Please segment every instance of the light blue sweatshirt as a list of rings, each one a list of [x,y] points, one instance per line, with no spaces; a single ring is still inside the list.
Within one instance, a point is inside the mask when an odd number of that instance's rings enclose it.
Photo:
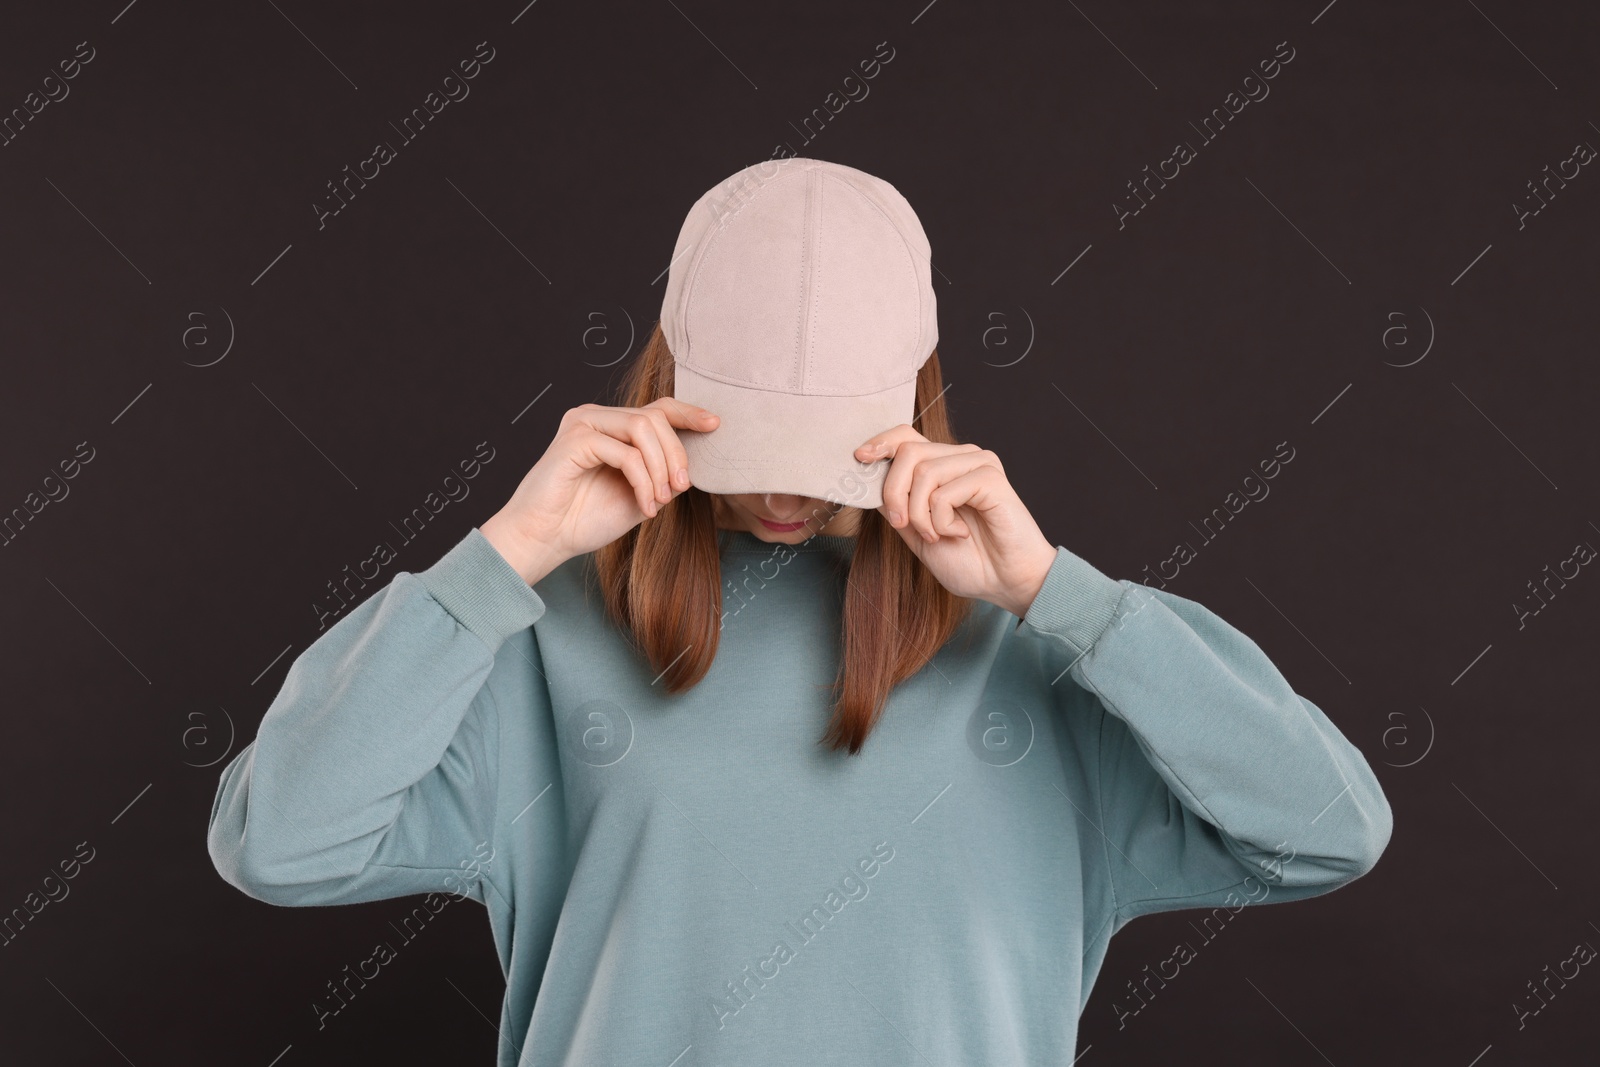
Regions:
[[[935,659],[895,691],[861,753],[853,757],[821,747],[838,653],[842,576],[855,541],[834,535],[782,547],[741,531],[721,531],[724,619],[713,669],[694,689],[672,696],[604,614],[587,555],[569,560],[531,588],[475,528],[425,571],[401,572],[297,656],[251,743],[222,770],[207,842],[219,874],[250,897],[281,906],[333,905],[420,894],[419,921],[455,897],[485,905],[506,980],[497,1064],[788,1065],[1071,1064],[1078,1023],[1112,935],[1136,915],[1207,907],[1223,922],[1242,906],[1325,894],[1371,870],[1391,836],[1392,812],[1368,763],[1319,708],[1297,694],[1256,644],[1196,601],[1106,575],[1063,547],[1023,620],[983,601]],[[324,1023],[356,989],[349,980],[312,1007]]]

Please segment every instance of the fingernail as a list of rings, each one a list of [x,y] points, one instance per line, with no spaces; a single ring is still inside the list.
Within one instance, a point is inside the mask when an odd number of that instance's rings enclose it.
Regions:
[[[888,518],[892,526],[898,527],[901,523],[901,516],[899,512],[891,510],[888,514]]]
[[[689,485],[688,475],[686,469],[681,468],[676,471],[676,479],[679,486],[685,488]]]

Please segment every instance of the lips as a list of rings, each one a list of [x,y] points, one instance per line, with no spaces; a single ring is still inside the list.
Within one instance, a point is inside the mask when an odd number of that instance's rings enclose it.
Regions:
[[[761,518],[759,520],[766,528],[775,532],[791,532],[803,528],[807,523],[803,520],[798,522],[786,523],[780,523],[771,521]]]

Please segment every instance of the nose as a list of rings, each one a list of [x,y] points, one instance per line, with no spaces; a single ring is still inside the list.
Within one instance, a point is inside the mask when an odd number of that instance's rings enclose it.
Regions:
[[[791,517],[801,509],[806,498],[798,495],[784,494],[762,494],[763,505],[780,521],[791,521]]]

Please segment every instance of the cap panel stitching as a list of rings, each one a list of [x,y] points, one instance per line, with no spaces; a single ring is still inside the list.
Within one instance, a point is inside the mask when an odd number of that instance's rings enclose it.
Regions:
[[[825,199],[826,182],[820,169],[816,174],[815,186],[816,208],[808,222],[813,222],[815,268],[812,273],[813,283],[807,326],[808,349],[806,357],[806,376],[802,384],[802,392],[808,394],[809,382],[815,371],[816,343],[818,332],[818,306],[821,302],[824,273],[823,246]]]
[[[675,361],[694,367],[690,359],[693,348],[689,335],[689,318],[696,298],[698,278],[713,249],[718,237],[728,229],[728,222],[756,200],[761,193],[797,176],[805,176],[807,168],[797,168],[791,173],[778,175],[761,188],[752,193],[748,199],[731,213],[725,216],[720,224],[713,222],[710,228],[710,238],[704,242],[694,256],[688,269],[692,272],[684,280],[682,290],[680,294],[678,324],[683,333],[685,341],[685,353],[674,353]],[[706,197],[702,196],[700,203],[710,212]],[[703,231],[698,237],[706,237]]]
[[[775,393],[790,396],[800,395],[789,389],[776,389],[742,379],[732,377],[685,364],[689,370],[700,377],[753,392]],[[914,375],[883,387],[859,393],[813,393],[803,394],[808,396],[857,397],[876,396],[896,388],[900,388],[913,379]]]
[[[810,258],[812,254],[811,241],[810,215],[813,191],[816,181],[810,168],[806,168],[805,195],[802,203],[801,220],[801,262],[800,266],[801,280],[797,296],[795,344],[793,349],[790,381],[796,383],[800,392],[804,393],[806,377],[802,363],[803,340],[807,330],[808,300],[811,288]]]
[[[780,174],[755,192],[726,219],[731,219],[755,201],[761,193],[796,176],[807,177],[807,203],[810,204],[812,173],[819,184],[825,179],[834,179],[853,192],[886,222],[899,241],[899,246],[911,267],[913,284],[918,300],[917,322],[911,326],[913,357],[925,360],[928,353],[922,352],[923,330],[928,304],[917,266],[916,251],[896,220],[876,199],[879,189],[874,185],[870,193],[861,189],[846,175],[827,170],[817,161],[807,160],[808,165],[797,167],[791,174]],[[676,359],[703,375],[732,385],[793,394],[790,389],[771,390],[743,379],[736,379],[697,367],[689,356],[693,349],[689,336],[688,318],[695,299],[698,278],[722,230],[727,228],[725,224],[713,227],[710,241],[705,243],[693,259],[692,274],[684,280],[684,299],[680,301],[679,327],[685,338],[685,354],[674,354]],[[802,234],[802,248],[809,250],[811,244],[809,232]],[[862,394],[815,394],[820,395],[870,395],[894,387],[889,386]],[[801,347],[797,332],[796,345],[796,371]],[[811,252],[805,250],[802,262],[809,262]],[[890,183],[878,178],[888,189],[895,189]],[[809,270],[803,291],[809,287]],[[805,382],[802,378],[800,393],[804,394]],[[785,162],[803,157],[786,157]],[[913,377],[918,368],[912,367]]]
[[[926,307],[923,288],[913,252],[908,239],[897,222],[872,195],[856,187],[842,177],[829,175],[853,192],[883,218],[899,241],[899,245],[911,266],[913,286],[918,302],[918,321],[913,328],[910,347],[921,357],[927,354],[920,352],[923,314]]]

